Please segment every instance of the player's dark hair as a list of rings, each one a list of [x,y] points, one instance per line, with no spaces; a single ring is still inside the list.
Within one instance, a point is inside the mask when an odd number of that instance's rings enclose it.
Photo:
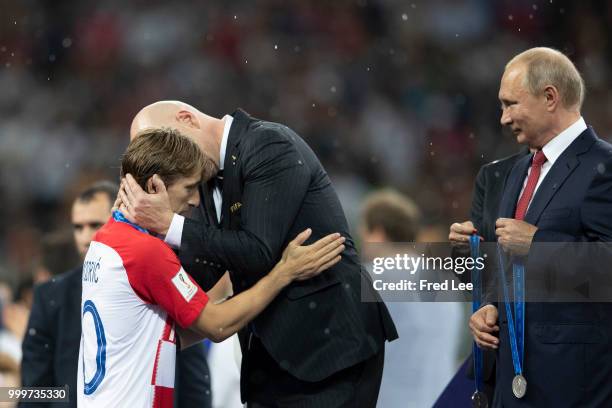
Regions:
[[[146,131],[134,138],[128,146],[122,158],[121,173],[122,178],[127,174],[131,174],[142,188],[146,190],[146,183],[149,178],[156,174],[161,177],[166,186],[171,185],[177,178],[190,177],[196,174],[202,174],[205,167],[205,159],[199,147],[191,140],[174,129],[166,128],[160,128]]]

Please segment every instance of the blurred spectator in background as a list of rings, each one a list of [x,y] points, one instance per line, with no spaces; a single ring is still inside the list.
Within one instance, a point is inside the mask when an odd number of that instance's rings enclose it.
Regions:
[[[109,204],[113,203],[118,192],[118,188],[116,184],[111,182],[103,181],[93,185],[82,193],[79,196],[74,202],[72,208],[71,217],[75,244],[81,259],[84,259],[94,235],[108,220],[111,208]]]
[[[81,258],[75,246],[75,236],[65,229],[47,234],[41,239],[40,260],[38,265],[35,270],[33,279],[35,284],[43,283],[58,275],[67,271],[79,263]],[[80,215],[76,214],[77,220],[79,216],[83,218],[82,211]],[[73,213],[73,220],[75,216]],[[73,212],[75,211],[73,206]]]
[[[34,282],[32,278],[25,278],[20,281],[16,289],[14,301],[15,303],[20,305],[27,310],[31,310],[33,296]]]
[[[384,189],[368,195],[363,205],[361,228],[361,236],[363,241],[369,243],[402,242],[414,242],[420,229],[420,211],[413,200],[392,189]]]
[[[13,293],[10,283],[0,281],[0,373],[4,372],[7,376],[6,381],[13,382],[19,385],[19,366],[22,356],[21,345],[25,332],[30,311],[32,300],[33,283],[32,279],[23,279],[19,284]]]
[[[19,363],[21,356],[21,351],[19,347],[19,333],[11,325],[12,322],[23,320],[24,316],[19,312],[24,310],[24,307],[18,307],[12,311],[15,306],[13,302],[13,291],[10,284],[0,280],[0,387],[19,386]],[[27,309],[25,312],[25,319],[27,322]],[[22,326],[18,322],[17,327]]]
[[[458,348],[462,337],[462,328],[465,317],[462,304],[447,302],[422,302],[416,298],[402,301],[387,301],[387,305],[398,330],[400,338],[388,345],[385,357],[385,367],[377,406],[388,408],[421,407],[431,407],[453,375],[457,367]],[[412,200],[391,188],[372,193],[366,198],[362,211],[361,236],[364,246],[375,243],[382,244],[415,242],[419,230],[420,218],[420,211]]]

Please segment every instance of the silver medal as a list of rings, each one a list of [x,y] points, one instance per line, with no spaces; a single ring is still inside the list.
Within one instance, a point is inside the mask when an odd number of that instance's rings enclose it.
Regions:
[[[512,385],[512,389],[513,393],[516,398],[521,398],[525,396],[527,387],[527,383],[525,378],[520,374],[518,374],[513,378]]]
[[[471,398],[472,406],[474,408],[488,408],[488,400],[486,396],[483,392],[479,391],[475,391],[472,396]]]

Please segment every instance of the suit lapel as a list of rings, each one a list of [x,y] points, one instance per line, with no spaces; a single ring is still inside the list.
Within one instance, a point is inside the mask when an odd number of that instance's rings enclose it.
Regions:
[[[222,196],[222,224],[224,228],[229,228],[231,217],[230,209],[233,203],[236,189],[236,184],[238,181],[236,175],[236,167],[238,158],[237,154],[238,154],[236,146],[232,146],[232,148],[228,150],[228,154],[226,158],[224,172],[224,186]]]
[[[566,150],[556,161],[538,188],[529,207],[524,220],[531,224],[536,226],[541,214],[551,200],[564,182],[577,166],[579,162],[574,154],[566,155]]]
[[[577,138],[572,142],[555,162],[538,188],[529,207],[524,220],[532,225],[536,225],[543,211],[568,177],[580,163],[578,156],[588,150],[595,140],[594,135],[591,129],[587,129]]]
[[[531,163],[532,156],[531,154],[519,159],[511,171],[506,184],[500,205],[499,212],[499,216],[503,218],[513,218],[516,205],[527,171]]]
[[[229,228],[231,225],[231,214],[230,209],[236,199],[236,194],[240,189],[237,169],[239,165],[240,155],[239,146],[242,139],[247,131],[249,123],[252,119],[247,113],[238,108],[232,115],[234,118],[230,129],[224,162],[224,186],[222,196],[222,224],[223,228]]]

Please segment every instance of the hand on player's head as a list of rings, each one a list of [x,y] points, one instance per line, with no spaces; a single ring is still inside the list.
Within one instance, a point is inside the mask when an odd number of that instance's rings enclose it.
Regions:
[[[144,228],[160,234],[165,235],[170,224],[174,213],[171,207],[170,200],[167,191],[163,182],[158,176],[154,175],[151,181],[151,185],[154,189],[154,192],[150,193],[145,192],[142,188],[129,173],[122,181],[119,195],[122,205],[120,208],[126,218],[130,221]]]

